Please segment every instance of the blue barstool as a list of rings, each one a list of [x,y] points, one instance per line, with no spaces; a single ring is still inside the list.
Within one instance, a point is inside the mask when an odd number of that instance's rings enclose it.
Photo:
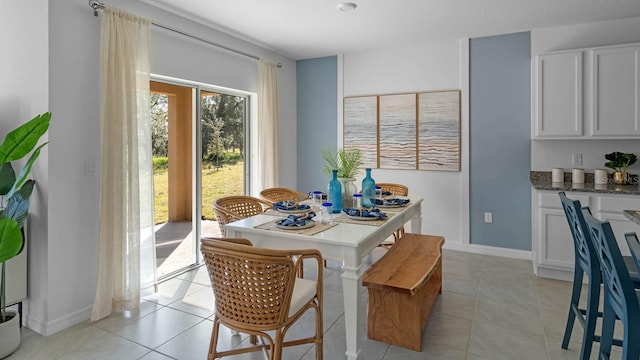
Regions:
[[[574,243],[575,260],[574,277],[570,307],[562,345],[562,349],[567,349],[571,336],[576,317],[583,327],[583,338],[579,360],[589,360],[593,342],[600,342],[600,336],[595,334],[595,325],[598,317],[602,317],[602,313],[598,312],[600,290],[602,282],[600,263],[596,249],[581,211],[581,206],[578,200],[569,199],[562,191],[559,195],[571,232]],[[624,256],[624,261],[629,269],[630,277],[635,288],[640,288],[640,277],[634,263],[634,259],[630,256]],[[586,308],[579,308],[579,302],[585,273],[588,278],[587,289],[588,293]],[[622,340],[613,338],[613,345],[622,346]]]
[[[567,350],[576,317],[583,327],[583,339],[579,359],[586,360],[590,358],[593,342],[601,340],[595,334],[595,328],[598,315],[598,308],[600,292],[600,286],[602,282],[600,266],[594,246],[589,236],[589,232],[583,217],[580,201],[567,198],[564,192],[560,192],[559,196],[568,222],[574,243],[575,263],[572,293],[568,317],[562,344],[563,349]],[[588,278],[587,289],[588,293],[586,309],[580,308],[579,303],[585,273]]]
[[[625,233],[625,238],[628,245],[633,258],[636,271],[640,271],[640,242],[637,237],[636,233]],[[627,268],[631,270],[631,266],[627,263]],[[632,279],[633,282],[633,276]]]
[[[604,289],[604,302],[603,319],[599,359],[605,360],[610,358],[611,348],[614,342],[613,336],[616,318],[623,322],[624,334],[622,344],[623,351],[622,360],[635,360],[640,359],[640,312],[640,299],[628,271],[609,222],[596,220],[590,213],[587,207],[582,212],[598,255],[601,266]]]

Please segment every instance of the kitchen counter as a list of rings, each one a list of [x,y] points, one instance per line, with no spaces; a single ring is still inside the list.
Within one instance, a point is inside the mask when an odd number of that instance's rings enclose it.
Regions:
[[[597,185],[593,183],[593,174],[585,174],[585,184],[573,184],[570,179],[570,172],[568,180],[566,175],[565,178],[565,182],[559,183],[551,182],[551,172],[546,172],[530,171],[530,178],[533,188],[537,190],[567,191],[578,192],[604,193],[609,194],[617,194],[640,195],[640,186],[637,185],[637,176],[632,177],[632,181],[636,184],[628,185],[619,185],[615,184]]]

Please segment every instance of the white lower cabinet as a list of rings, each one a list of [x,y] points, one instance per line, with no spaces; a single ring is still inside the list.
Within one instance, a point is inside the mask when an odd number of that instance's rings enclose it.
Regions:
[[[573,240],[569,228],[557,191],[534,190],[532,192],[532,247],[534,272],[541,277],[571,281],[573,277],[574,265],[574,251]],[[640,196],[628,195],[602,194],[583,192],[566,192],[567,197],[580,201],[582,206],[589,206],[592,213],[596,218],[610,222],[623,256],[630,254],[623,235],[627,232],[640,232],[640,226],[627,219],[621,212],[626,209],[640,209]]]

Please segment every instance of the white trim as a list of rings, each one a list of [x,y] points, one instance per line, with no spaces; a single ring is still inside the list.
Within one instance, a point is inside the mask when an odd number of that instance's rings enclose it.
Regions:
[[[473,244],[464,244],[452,242],[445,242],[443,248],[447,250],[452,250],[473,253],[495,256],[517,259],[532,260],[532,252],[530,251],[512,249],[504,248]]]
[[[256,93],[220,86],[214,85],[207,83],[200,82],[167,76],[152,73],[150,76],[151,80],[154,81],[170,84],[184,87],[201,88],[205,90],[215,92],[219,92],[223,93],[227,95],[243,97],[249,97],[253,95],[257,95]]]
[[[469,83],[469,39],[462,39],[459,41],[460,47],[460,77],[461,99],[461,154],[460,193],[460,243],[468,245],[470,242],[470,167],[469,150],[470,146],[469,103],[469,92],[470,88]]]
[[[556,269],[548,267],[543,267],[539,266],[537,270],[538,272],[538,277],[560,280],[572,282],[574,274],[573,270],[569,271],[560,269]],[[586,284],[586,277],[584,281]]]
[[[338,54],[337,57],[337,147],[340,148],[343,146],[344,129],[343,122],[343,112],[344,80],[344,54]]]
[[[26,327],[43,335],[48,336],[77,324],[84,322],[90,319],[93,305],[88,305],[88,306],[52,321],[46,323],[39,319],[34,318],[26,314],[25,320],[24,320]]]

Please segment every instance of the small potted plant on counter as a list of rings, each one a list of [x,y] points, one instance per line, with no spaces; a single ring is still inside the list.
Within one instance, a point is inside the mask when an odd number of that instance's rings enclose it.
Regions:
[[[627,168],[632,165],[637,161],[637,156],[632,153],[613,152],[605,155],[605,159],[609,161],[605,163],[605,166],[614,170],[613,179],[615,184],[624,184],[628,183],[628,177]]]

